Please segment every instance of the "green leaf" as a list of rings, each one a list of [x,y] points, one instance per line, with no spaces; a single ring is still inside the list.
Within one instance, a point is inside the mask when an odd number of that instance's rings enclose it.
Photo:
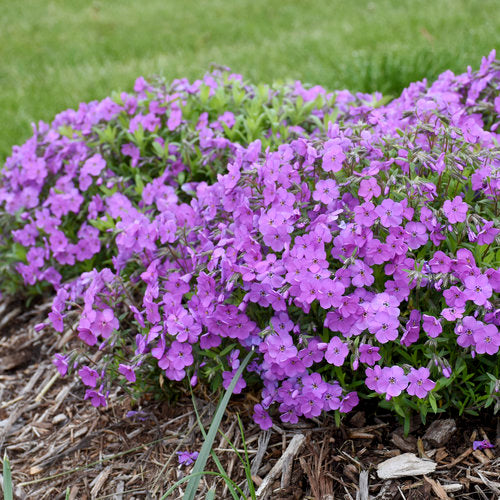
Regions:
[[[27,249],[23,246],[20,244],[16,242],[13,246],[14,254],[14,258],[18,261],[27,262],[26,256],[27,254]]]
[[[97,228],[98,229],[102,232],[103,232],[109,229],[113,229],[117,226],[115,226],[115,222],[108,213],[107,215],[106,213],[106,220],[100,219],[92,220],[88,220],[88,221],[92,226]]]
[[[4,500],[13,500],[13,489],[10,462],[5,451],[3,462],[3,484]]]
[[[104,195],[106,195],[106,197],[108,197],[112,196],[116,191],[117,193],[118,187],[116,183],[111,190],[103,185],[99,186],[99,188]]]
[[[144,188],[144,184],[141,175],[137,172],[135,175],[135,189],[137,193],[139,196],[142,195],[143,190]]]
[[[165,151],[167,150],[168,146],[165,148],[162,147],[157,141],[153,141],[152,143],[152,147],[154,151],[158,157],[164,159],[165,157]]]
[[[410,429],[411,420],[409,414],[407,414],[404,419],[404,424],[403,428],[405,437],[409,435]]]
[[[429,392],[428,398],[429,402],[434,413],[437,413],[438,411],[436,400],[434,394],[430,393]]]
[[[253,480],[251,476],[251,466],[248,453],[242,422],[239,414],[237,414],[238,422],[239,427],[243,446],[245,455],[245,460],[244,465],[245,473],[250,494],[252,499],[256,498],[255,486]]]
[[[133,134],[133,137],[134,141],[139,147],[141,150],[143,145],[145,136],[144,130],[142,124],[139,124]]]
[[[206,497],[204,498],[207,500],[213,500],[215,499],[215,495],[216,491],[214,489],[210,489],[207,493]]]
[[[200,102],[204,105],[206,105],[208,101],[210,92],[210,87],[209,87],[205,84],[203,84],[200,88],[199,99],[200,97]]]

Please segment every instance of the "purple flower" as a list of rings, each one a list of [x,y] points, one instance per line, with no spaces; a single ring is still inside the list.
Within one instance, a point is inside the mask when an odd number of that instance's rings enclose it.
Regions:
[[[96,387],[98,378],[99,378],[99,375],[97,371],[92,369],[87,366],[83,366],[78,372],[78,374],[82,380],[85,385],[94,388]]]
[[[62,377],[63,377],[67,374],[68,368],[68,361],[67,357],[61,354],[58,353],[54,355],[53,364],[55,365],[59,372]]]
[[[96,318],[93,324],[92,333],[96,335],[101,335],[104,339],[109,338],[112,332],[119,327],[119,321],[115,318],[113,310],[109,308],[107,308],[102,311],[97,312]]]
[[[342,366],[349,352],[349,347],[341,341],[339,337],[333,337],[328,344],[327,349],[325,353],[325,358],[327,362],[336,366]]]
[[[408,346],[418,341],[420,330],[420,323],[421,315],[420,311],[415,309],[411,310],[409,319],[406,325],[405,333],[401,339],[401,344]]]
[[[376,365],[372,368],[366,368],[365,371],[366,378],[365,383],[368,388],[375,391],[378,393],[384,392],[379,389],[379,382],[382,375],[382,368],[378,365]]]
[[[363,287],[372,285],[374,283],[373,270],[361,261],[357,260],[353,264],[350,268],[352,275],[352,284],[357,287]]]
[[[106,398],[101,392],[89,389],[85,391],[85,395],[84,400],[90,399],[92,405],[97,408],[97,407],[102,406],[104,407],[107,406]]]
[[[266,430],[272,427],[272,421],[268,413],[264,409],[261,404],[255,404],[254,407],[254,411],[253,418],[256,423],[260,426],[262,430]]]
[[[382,201],[381,205],[377,206],[375,210],[376,213],[380,219],[380,223],[386,228],[399,226],[401,224],[402,220],[403,209],[400,203],[395,202],[388,198],[387,198]]]
[[[430,337],[434,338],[439,336],[442,332],[442,327],[439,319],[438,319],[433,316],[428,315],[424,314],[423,317],[423,329],[428,335]]]
[[[472,300],[475,304],[481,306],[486,304],[487,300],[491,297],[492,293],[492,288],[489,283],[488,276],[481,274],[477,276],[474,275],[466,277],[464,281],[466,289],[465,294],[468,300]]]
[[[358,205],[354,208],[355,218],[356,223],[366,227],[371,227],[374,223],[377,218],[377,214],[375,212],[375,205],[368,201]]]
[[[434,381],[429,380],[430,373],[428,369],[424,367],[418,369],[412,368],[408,375],[408,380],[409,384],[406,390],[408,394],[417,396],[418,398],[422,399],[426,397],[428,392],[432,390],[436,385]]]
[[[373,198],[377,198],[381,193],[381,189],[377,182],[377,180],[373,177],[368,178],[370,179],[365,179],[361,180],[360,185],[358,192],[358,195],[365,200],[369,201]]]
[[[426,228],[423,223],[415,222],[410,222],[406,225],[405,229],[409,236],[408,235],[407,241],[409,248],[413,249],[417,249],[426,244],[428,240],[428,236]]]
[[[346,413],[350,412],[353,408],[359,404],[359,398],[356,392],[349,392],[341,401],[339,411],[342,413]]]
[[[458,222],[465,222],[467,214],[468,207],[467,203],[463,202],[462,198],[460,196],[456,196],[452,201],[446,200],[443,205],[443,210],[450,223],[454,224]]]
[[[326,411],[331,410],[339,410],[341,402],[340,398],[342,394],[342,389],[338,383],[334,383],[332,384],[326,384],[326,391],[322,394],[323,406]]]
[[[325,172],[337,172],[341,170],[343,162],[346,157],[343,152],[341,147],[337,145],[333,145],[333,146],[327,149],[324,154],[323,157],[322,167]]]
[[[339,197],[339,190],[336,183],[334,179],[329,179],[318,181],[316,185],[316,189],[313,194],[313,199],[321,202],[327,205]]]
[[[375,316],[371,319],[369,326],[369,331],[374,334],[379,342],[384,343],[397,339],[398,334],[399,320],[391,315],[387,312],[382,310],[382,311],[377,312]]]
[[[276,362],[280,364],[285,362],[289,359],[293,357],[297,356],[297,348],[294,346],[292,337],[287,333],[283,333],[278,335],[271,335],[266,338],[267,352],[268,356]]]
[[[309,375],[302,378],[303,388],[304,393],[311,394],[316,398],[320,398],[326,391],[328,386],[323,380],[319,373],[313,373]]]
[[[381,359],[379,352],[379,348],[368,344],[361,344],[359,348],[360,357],[360,361],[369,365],[372,366]]]
[[[132,167],[136,167],[138,163],[140,156],[140,151],[137,147],[130,143],[126,144],[124,144],[121,148],[121,152],[123,155],[131,157],[131,165]]]
[[[481,450],[490,448],[490,449],[495,447],[494,445],[487,440],[484,440],[480,441],[474,441],[473,444],[473,449],[475,450],[479,449]]]
[[[199,456],[199,452],[195,451],[196,452],[181,451],[177,451],[179,465],[184,466],[182,465],[187,466],[193,464]]]
[[[236,374],[236,368],[232,371],[222,371],[223,381],[223,385],[224,389],[228,389],[233,379]],[[241,374],[237,381],[233,391],[234,394],[240,394],[247,384],[243,377]]]
[[[441,251],[435,252],[433,258],[429,262],[432,272],[437,273],[446,273],[450,271],[451,263],[451,259],[445,254]]]
[[[292,329],[295,324],[291,321],[286,313],[280,313],[271,319],[271,323],[276,333],[281,334],[281,333],[285,334],[289,333]]]
[[[398,366],[393,366],[391,367],[385,367],[382,369],[382,373],[378,382],[378,387],[381,392],[385,392],[388,399],[398,396],[408,385],[408,377],[404,374],[404,370]]]
[[[492,324],[484,324],[477,321],[475,331],[473,332],[473,336],[477,353],[484,354],[495,355],[499,351],[500,345],[500,334],[498,328]]]
[[[323,400],[320,398],[318,398],[311,394],[303,394],[299,399],[300,409],[301,413],[307,418],[316,417],[320,415],[323,409]]]
[[[467,316],[463,319],[462,324],[458,324],[455,328],[455,332],[458,336],[457,340],[457,344],[464,348],[473,345],[475,342],[475,336],[476,332],[480,334],[481,328],[481,323],[471,316]]]
[[[173,368],[177,370],[183,370],[184,368],[193,364],[192,347],[188,344],[184,344],[174,340],[168,352],[168,357]]]
[[[132,383],[136,381],[136,375],[134,370],[131,366],[123,364],[119,364],[119,368],[118,369],[121,374],[130,382],[132,382]]]

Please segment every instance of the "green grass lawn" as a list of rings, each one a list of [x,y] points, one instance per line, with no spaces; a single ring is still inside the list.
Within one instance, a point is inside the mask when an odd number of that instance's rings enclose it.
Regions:
[[[31,121],[49,120],[58,112],[81,102],[104,97],[113,90],[129,90],[138,75],[161,74],[170,78],[187,76],[192,79],[199,77],[214,63],[225,65],[253,80],[266,82],[294,79],[335,88],[370,91],[378,90],[395,95],[410,82],[424,77],[433,78],[445,68],[461,73],[469,63],[477,68],[481,56],[500,46],[500,20],[498,0],[467,1],[463,0],[208,0],[3,0],[0,17],[0,160],[6,156],[13,145],[23,142],[29,135]]]

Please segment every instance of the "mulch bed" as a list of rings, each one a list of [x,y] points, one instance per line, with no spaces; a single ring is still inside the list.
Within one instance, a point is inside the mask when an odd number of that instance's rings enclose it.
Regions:
[[[69,490],[69,499],[158,499],[174,483],[189,473],[190,468],[178,466],[177,451],[201,449],[202,435],[197,423],[192,400],[187,395],[173,404],[143,400],[140,406],[141,413],[132,419],[125,416],[131,407],[129,398],[118,395],[110,398],[110,407],[97,410],[83,400],[84,388],[71,376],[61,379],[52,363],[52,355],[74,340],[72,331],[61,335],[45,330],[35,332],[34,327],[48,311],[49,302],[27,307],[22,304],[2,302],[0,306],[0,455],[6,451],[11,461],[16,498],[64,500]],[[255,485],[265,490],[259,498],[282,499],[401,499],[462,498],[487,500],[500,498],[500,420],[490,415],[482,419],[459,418],[454,421],[457,431],[441,437],[442,443],[423,438],[429,430],[416,419],[409,435],[405,437],[399,424],[393,417],[362,408],[348,417],[340,428],[336,428],[330,416],[289,426],[278,424],[268,431],[263,431],[251,421],[253,395],[234,397],[220,428],[239,450],[243,451],[236,415],[242,417]],[[404,453],[413,453],[418,457],[431,459],[436,465],[435,471],[426,475],[382,480],[377,473],[377,464]],[[215,451],[229,476],[243,489],[246,484],[244,470],[235,453],[222,436],[215,442]],[[202,499],[209,489],[215,487],[217,499],[232,498],[222,480],[208,475],[202,479],[198,495]],[[204,427],[209,427],[215,408],[214,399],[199,391],[195,397]],[[497,445],[493,450],[473,450],[472,441],[486,439]],[[170,498],[182,498],[182,489],[178,489]],[[208,461],[207,469],[216,470],[214,462]],[[446,416],[433,425],[440,427]]]

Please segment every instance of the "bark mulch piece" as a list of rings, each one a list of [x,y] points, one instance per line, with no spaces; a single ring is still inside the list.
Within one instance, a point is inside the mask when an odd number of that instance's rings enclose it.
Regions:
[[[35,331],[34,325],[43,320],[50,304],[37,304],[24,313],[22,305],[4,303],[0,307],[0,456],[6,451],[11,461],[16,498],[64,500],[68,491],[70,499],[158,499],[174,483],[189,473],[190,467],[179,467],[177,451],[195,451],[201,448],[203,437],[197,423],[192,401],[187,395],[175,403],[143,401],[134,419],[125,416],[131,408],[130,399],[122,396],[110,397],[110,407],[96,410],[83,400],[84,389],[73,377],[59,378],[51,357],[73,338],[72,331],[59,335],[48,330]],[[226,439],[243,455],[243,444],[236,417],[237,412],[242,417],[252,476],[260,499],[366,500],[370,499],[500,499],[500,459],[498,453],[500,426],[498,419],[457,419],[453,422],[436,420],[430,429],[419,424],[417,418],[407,437],[393,416],[376,414],[367,408],[355,411],[339,429],[326,417],[293,425],[275,424],[269,431],[262,431],[251,419],[254,397],[249,394],[234,397],[221,427],[225,435],[217,438],[214,449],[226,472],[247,493],[244,468]],[[376,467],[387,459],[406,453],[435,462],[436,470],[427,475],[380,480]],[[210,488],[216,488],[216,499],[232,498],[224,482],[212,475],[202,478],[198,497],[203,499]],[[204,427],[208,428],[215,408],[214,397],[198,390],[195,399]],[[485,439],[498,446],[494,450],[472,450],[472,441]],[[168,498],[182,498],[183,487]],[[206,469],[217,470],[210,459]]]

